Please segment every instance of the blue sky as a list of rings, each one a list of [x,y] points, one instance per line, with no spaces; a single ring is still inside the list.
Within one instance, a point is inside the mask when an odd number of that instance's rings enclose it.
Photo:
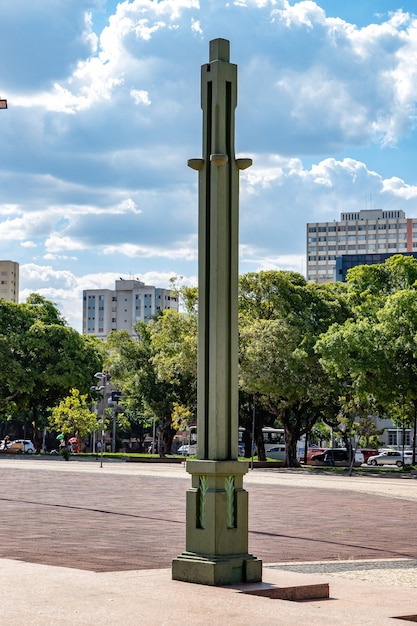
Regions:
[[[239,84],[236,117],[236,152],[253,159],[253,166],[240,175],[240,272],[264,269],[290,269],[305,272],[305,222],[339,219],[340,212],[368,208],[403,209],[409,217],[417,217],[416,121],[417,83],[417,6],[414,1],[366,0],[326,0],[294,2],[283,0],[135,0],[117,3],[96,0],[3,0],[0,27],[0,97],[8,98],[9,110],[0,111],[0,236],[1,258],[20,262],[20,301],[35,290],[56,303],[70,324],[81,331],[82,289],[114,286],[115,278],[132,276],[158,286],[168,286],[170,276],[182,276],[184,284],[197,284],[197,175],[186,166],[187,159],[201,155],[200,66],[208,61],[209,40],[221,37],[230,40],[231,62],[238,64]]]

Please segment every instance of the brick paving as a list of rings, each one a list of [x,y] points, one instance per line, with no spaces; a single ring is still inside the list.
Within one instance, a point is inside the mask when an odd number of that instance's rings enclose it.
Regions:
[[[172,559],[185,549],[185,492],[190,486],[190,479],[182,477],[114,474],[105,471],[80,473],[75,471],[76,461],[65,472],[44,470],[41,463],[34,469],[25,468],[25,461],[17,462],[15,467],[3,466],[0,460],[0,557],[42,564],[55,565],[99,572],[164,568],[170,567]],[[251,483],[244,485],[249,493],[249,551],[267,563],[290,561],[307,561],[349,559],[417,558],[417,545],[414,541],[414,530],[417,517],[417,502],[344,490],[326,489],[324,479],[323,489]]]

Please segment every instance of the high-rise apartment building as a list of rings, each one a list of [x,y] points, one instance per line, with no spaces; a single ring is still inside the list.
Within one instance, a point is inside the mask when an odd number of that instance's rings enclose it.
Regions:
[[[12,302],[18,303],[19,293],[19,264],[16,262],[5,260],[0,260],[0,299]]]
[[[344,255],[358,255],[358,259],[364,255],[375,255],[375,259],[368,262],[384,262],[376,261],[377,255],[403,253],[412,253],[417,251],[417,218],[406,218],[403,210],[391,210],[387,211],[372,209],[355,212],[341,213],[340,221],[313,223],[307,223],[306,259],[307,279],[320,283],[328,282],[336,280],[336,260]]]
[[[115,281],[115,290],[105,289],[83,290],[83,334],[91,334],[103,339],[112,331],[126,330],[132,337],[134,334],[133,326],[139,321],[148,322],[152,316],[166,309],[178,310],[178,297],[172,290],[146,285],[137,279],[120,279]]]

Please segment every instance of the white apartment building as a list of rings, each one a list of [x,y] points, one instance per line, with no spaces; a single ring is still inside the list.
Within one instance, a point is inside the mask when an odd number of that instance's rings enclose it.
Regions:
[[[19,263],[7,260],[0,260],[0,300],[4,300],[16,303],[18,303],[19,291]]]
[[[148,322],[155,314],[166,309],[178,310],[178,299],[172,290],[146,285],[137,279],[120,279],[115,281],[115,290],[105,289],[83,290],[83,334],[94,335],[104,340],[111,331],[126,330],[131,336],[135,335],[133,328],[136,322],[141,321]]]
[[[380,254],[417,253],[417,218],[406,218],[403,210],[380,210],[372,209],[355,212],[341,213],[340,221],[313,223],[307,223],[306,242],[306,257],[307,279],[319,283],[329,282],[335,280],[336,259],[345,255],[358,255],[358,263],[361,264],[359,255],[369,254],[376,255]],[[381,262],[375,257],[371,262]]]

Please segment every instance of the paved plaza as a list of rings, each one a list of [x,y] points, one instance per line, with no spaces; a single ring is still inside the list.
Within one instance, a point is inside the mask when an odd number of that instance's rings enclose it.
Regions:
[[[4,460],[0,458],[1,496],[0,557],[95,571],[110,571],[169,568],[173,558],[185,549],[185,492],[190,486],[190,478],[183,465],[146,465],[135,463],[104,461],[102,469],[96,461],[76,461],[25,459]],[[303,473],[256,469],[250,471],[245,481],[245,487],[249,493],[249,551],[267,563],[277,562],[360,559],[417,558],[417,544],[414,540],[415,521],[417,517],[417,499],[400,498],[401,493],[417,492],[417,480],[368,477],[361,475],[340,478],[331,474],[308,475]]]
[[[166,623],[160,609],[172,594],[177,598],[187,590],[187,607],[197,595],[203,604],[223,597],[227,589],[209,588],[170,580],[171,560],[185,549],[185,492],[190,486],[190,478],[183,465],[146,464],[105,461],[101,469],[99,461],[64,461],[60,459],[1,458],[0,462],[0,562],[2,566],[1,588],[22,602],[22,613],[7,624],[23,624],[25,600],[35,588],[33,578],[55,581],[54,594],[59,597],[75,585],[78,590],[80,606],[85,602],[81,622],[90,624],[88,598],[97,603],[97,574],[105,575],[106,602],[121,587],[129,589],[134,580],[141,581],[142,591],[129,599],[123,594],[125,605],[145,602],[144,589],[151,598],[154,589],[165,589],[153,614],[146,608],[147,624],[180,623],[170,599]],[[255,469],[249,471],[244,483],[249,495],[249,551],[264,562],[263,580],[275,584],[278,577],[297,581],[326,576],[330,579],[331,590],[354,588],[364,593],[363,581],[368,582],[376,599],[381,590],[386,602],[394,586],[393,616],[417,614],[417,544],[415,540],[415,521],[417,517],[417,480],[402,475],[386,476],[355,474],[351,477],[327,472]],[[299,624],[293,614],[295,602],[262,599],[234,593],[232,604],[236,603],[250,615],[252,608],[258,616],[256,622],[234,614],[225,624]],[[180,620],[186,624],[215,624],[224,608],[218,607],[219,612],[197,618],[193,609]],[[328,610],[335,611],[335,605],[309,602],[309,623],[318,623]],[[44,601],[33,624],[49,624],[49,613]],[[281,606],[281,621],[270,620],[271,605]],[[343,612],[333,614],[331,624],[344,624]],[[96,621],[107,624],[115,623],[108,613]],[[13,576],[27,591],[19,593],[13,584]],[[143,623],[137,617],[125,618],[123,624]],[[61,623],[75,624],[75,614],[63,620],[60,614]],[[298,605],[298,615],[307,614],[307,604]],[[369,623],[365,620],[348,622],[354,626]],[[382,610],[383,602],[379,600],[373,611]],[[314,606],[322,608],[314,621]],[[389,619],[378,624],[402,623]]]

